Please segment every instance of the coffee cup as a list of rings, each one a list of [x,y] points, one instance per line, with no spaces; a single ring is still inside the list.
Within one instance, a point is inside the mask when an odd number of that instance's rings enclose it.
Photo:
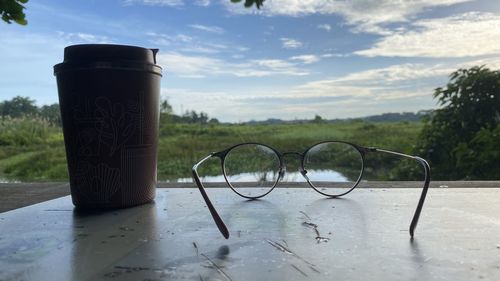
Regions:
[[[156,64],[157,49],[150,49],[133,46],[102,44],[71,45],[64,49],[64,61],[54,66],[54,72],[57,82],[72,201],[77,208],[90,209],[101,209],[129,207],[152,201],[155,196],[157,173],[157,159],[159,112],[159,97],[162,68]]]

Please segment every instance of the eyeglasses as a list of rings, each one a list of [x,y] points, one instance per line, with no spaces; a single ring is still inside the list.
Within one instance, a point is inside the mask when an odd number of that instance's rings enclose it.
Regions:
[[[413,239],[414,234],[426,196],[430,181],[430,167],[426,160],[422,158],[388,150],[372,147],[366,147],[343,141],[324,141],[307,148],[303,153],[295,152],[288,152],[282,153],[271,147],[260,143],[240,143],[218,152],[214,152],[202,159],[192,167],[193,178],[196,183],[219,230],[226,239],[229,237],[229,231],[211,202],[200,179],[198,172],[198,167],[213,156],[220,159],[224,178],[231,189],[240,196],[249,199],[258,199],[270,193],[284,176],[285,172],[284,157],[292,155],[300,157],[300,163],[299,172],[313,189],[322,195],[334,198],[348,194],[358,185],[362,178],[365,165],[365,155],[374,152],[381,152],[412,159],[417,161],[424,167],[425,177],[422,192],[409,228],[410,235]]]

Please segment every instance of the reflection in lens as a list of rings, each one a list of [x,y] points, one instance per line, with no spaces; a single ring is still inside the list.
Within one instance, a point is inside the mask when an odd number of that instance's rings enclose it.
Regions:
[[[244,144],[236,147],[229,151],[224,161],[224,172],[228,182],[235,192],[244,197],[254,198],[263,196],[269,192],[276,184],[279,176],[280,166],[280,162],[279,157],[274,150],[266,146],[258,144]]]
[[[221,166],[221,162],[219,157],[212,157],[203,162],[203,165],[198,166],[198,173],[200,177],[200,180],[204,183],[214,182],[223,183],[221,186],[226,186],[224,177],[223,176]]]
[[[324,194],[332,196],[342,195],[348,192],[357,185],[362,173],[363,167],[363,159],[361,153],[353,146],[349,144],[340,142],[326,142],[316,145],[307,151],[304,160],[304,168],[307,172],[307,177],[315,189]]]

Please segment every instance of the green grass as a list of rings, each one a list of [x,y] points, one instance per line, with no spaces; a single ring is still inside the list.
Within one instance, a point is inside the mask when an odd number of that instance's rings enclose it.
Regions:
[[[407,153],[411,152],[422,127],[422,123],[412,122],[390,123],[371,123],[360,121],[348,121],[329,124],[294,124],[270,125],[226,124],[215,125],[209,124],[204,125],[196,124],[175,124],[163,123],[160,127],[160,133],[158,157],[158,180],[172,180],[178,178],[189,178],[191,166],[203,157],[214,151],[218,151],[240,142],[261,142],[272,146],[281,151],[296,151],[301,152],[310,145],[325,140],[344,140],[367,146],[374,146]],[[42,120],[4,120],[0,122],[0,178],[21,181],[44,181],[67,180],[66,160],[61,129],[51,126]],[[366,160],[375,165],[386,160],[381,156]]]
[[[178,134],[171,137],[162,137],[160,141],[158,170],[160,180],[169,180],[181,177],[190,177],[190,169],[193,164],[211,152],[218,151],[241,142],[260,142],[271,146],[281,151],[294,151],[301,152],[314,143],[326,140],[344,140],[367,146],[375,146],[406,153],[411,153],[422,126],[420,123],[370,123],[354,121],[330,124],[297,124],[275,125],[231,125],[205,126],[180,124],[176,125],[170,125]],[[368,157],[367,162],[374,166],[381,166],[381,163],[400,161],[383,155],[374,155],[374,157]]]

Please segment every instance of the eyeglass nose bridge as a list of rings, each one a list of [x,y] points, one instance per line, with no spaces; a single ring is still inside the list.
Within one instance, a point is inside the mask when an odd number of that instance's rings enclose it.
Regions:
[[[309,180],[306,174],[307,174],[307,170],[304,169],[304,154],[299,152],[292,151],[290,152],[285,152],[280,155],[281,161],[281,165],[279,174],[279,178],[280,182],[283,179],[286,172],[286,167],[285,162],[284,160],[285,156],[298,156],[300,159],[299,171],[306,180],[309,181]]]

